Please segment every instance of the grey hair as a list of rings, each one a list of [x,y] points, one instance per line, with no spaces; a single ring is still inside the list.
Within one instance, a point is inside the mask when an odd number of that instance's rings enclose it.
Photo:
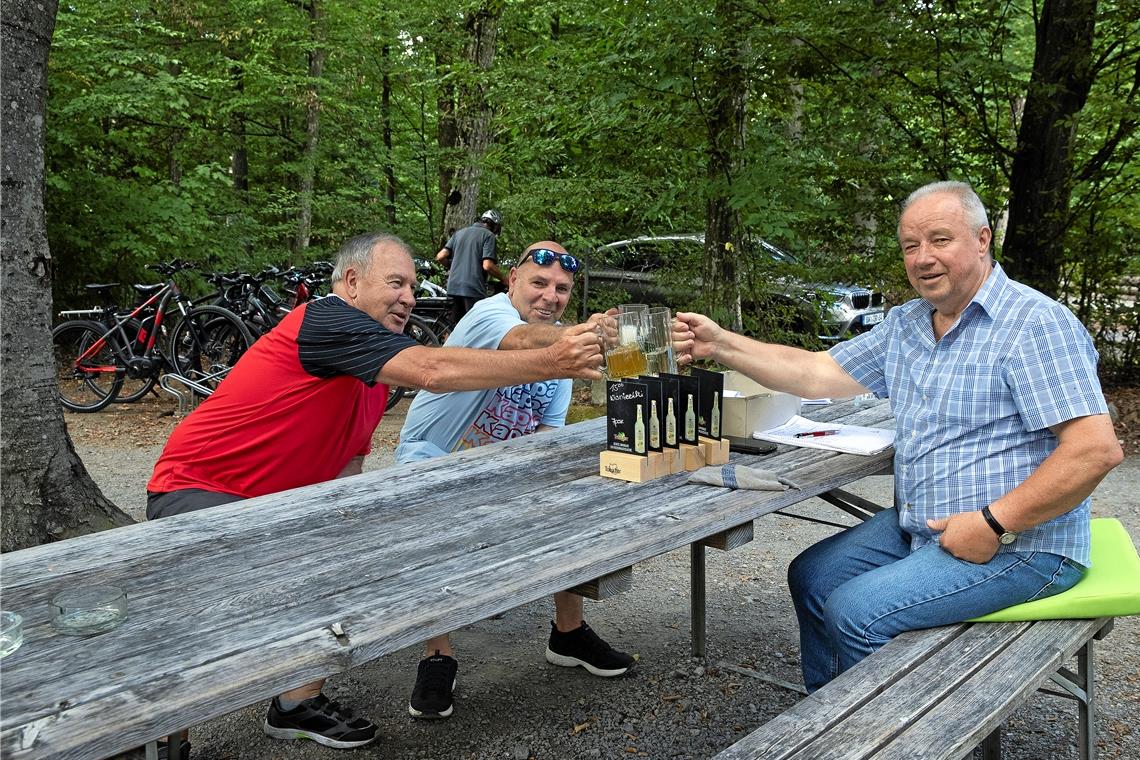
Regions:
[[[900,218],[913,203],[922,198],[933,194],[944,193],[954,195],[959,201],[973,232],[978,233],[984,227],[989,227],[987,214],[985,208],[977,194],[968,183],[956,181],[940,181],[927,184],[917,189],[910,194],[904,203],[900,214]]]
[[[343,280],[347,269],[354,268],[362,275],[367,274],[372,262],[373,250],[379,245],[390,245],[396,247],[411,256],[411,249],[402,239],[395,235],[381,232],[372,232],[358,235],[345,242],[337,252],[330,280],[330,285],[334,285]]]

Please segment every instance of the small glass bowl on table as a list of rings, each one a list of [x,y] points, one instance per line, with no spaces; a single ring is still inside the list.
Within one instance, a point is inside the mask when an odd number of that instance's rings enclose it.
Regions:
[[[0,659],[16,651],[21,645],[23,641],[22,616],[16,613],[8,611],[0,611]]]
[[[55,595],[50,603],[52,627],[59,633],[80,636],[88,636],[107,632],[121,624],[127,618],[127,595],[121,588],[109,585],[92,585],[67,589]]]

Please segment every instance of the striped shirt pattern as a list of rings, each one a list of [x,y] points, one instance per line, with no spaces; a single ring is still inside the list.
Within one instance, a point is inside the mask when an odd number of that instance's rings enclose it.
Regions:
[[[355,377],[371,387],[380,368],[393,356],[416,342],[404,334],[396,334],[381,326],[366,313],[348,304],[338,296],[333,294],[309,303],[306,314],[297,336],[300,362],[305,371],[317,377],[328,378],[343,375]]]
[[[1098,357],[1088,333],[1068,309],[1035,290],[1011,280],[997,264],[961,316],[939,341],[934,338],[931,304],[918,298],[890,311],[882,324],[828,352],[850,375],[881,398],[889,398],[896,419],[895,494],[901,527],[910,534],[912,551],[936,539],[925,522],[989,505],[1022,483],[1059,445],[1049,426],[1084,416],[1108,413],[1096,372]],[[1022,532],[1012,544],[1000,546],[999,551],[1039,551],[1057,554],[1089,567],[1089,498],[1064,515]]]

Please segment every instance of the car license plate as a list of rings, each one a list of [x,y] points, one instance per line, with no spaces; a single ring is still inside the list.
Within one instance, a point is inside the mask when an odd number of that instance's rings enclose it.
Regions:
[[[863,315],[862,320],[863,325],[870,326],[882,322],[884,318],[884,312],[877,312]]]

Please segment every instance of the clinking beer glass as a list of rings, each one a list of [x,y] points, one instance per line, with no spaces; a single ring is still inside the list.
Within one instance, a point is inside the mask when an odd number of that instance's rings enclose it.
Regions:
[[[677,373],[677,368],[672,341],[672,317],[671,310],[667,307],[655,307],[648,310],[645,317],[646,321],[646,335],[645,348],[647,357],[648,369],[647,374],[656,375],[663,372],[670,373]]]
[[[606,370],[609,379],[618,379],[638,376],[647,373],[647,363],[644,341],[645,337],[645,321],[642,313],[631,312],[605,318],[600,328],[600,332],[605,348]]]

